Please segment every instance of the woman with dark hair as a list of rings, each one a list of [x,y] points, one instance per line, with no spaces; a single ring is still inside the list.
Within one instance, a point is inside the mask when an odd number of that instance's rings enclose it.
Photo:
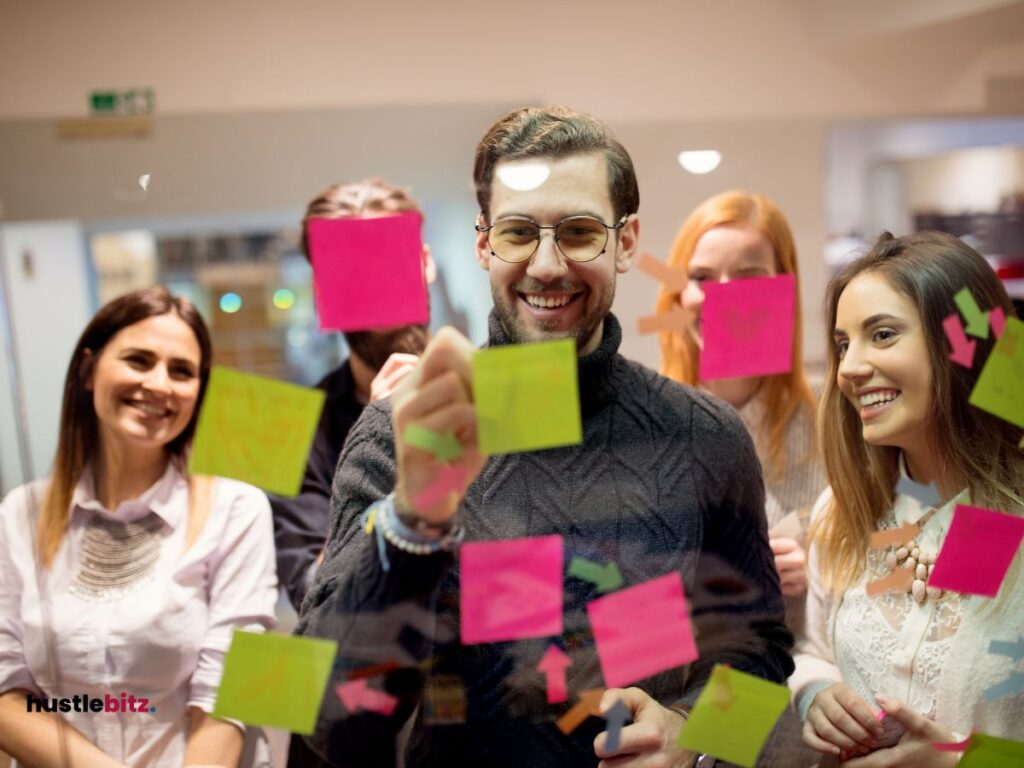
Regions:
[[[257,731],[245,739],[242,725],[210,717],[233,628],[261,631],[271,626],[277,590],[269,503],[259,490],[235,481],[187,475],[186,457],[210,371],[211,344],[205,324],[192,304],[155,286],[123,296],[102,307],[77,341],[65,382],[57,453],[51,477],[14,489],[0,505],[0,747],[23,765],[41,768],[70,763],[101,768],[120,766],[167,768],[195,765],[239,766],[246,740],[246,765],[266,765],[266,745]]]
[[[831,487],[817,503],[812,524],[807,638],[796,658],[796,672],[790,680],[798,709],[805,715],[804,740],[825,754],[865,755],[846,763],[852,767],[955,765],[956,754],[934,750],[932,743],[959,740],[976,730],[997,736],[1020,738],[1024,721],[1024,691],[992,699],[984,693],[1010,676],[1012,660],[986,652],[993,637],[1016,639],[1024,634],[1024,594],[1019,553],[994,600],[928,587],[926,578],[947,535],[956,505],[967,503],[1015,515],[1024,514],[1024,454],[1018,448],[1019,430],[967,402],[995,339],[979,339],[971,369],[951,361],[942,320],[958,312],[953,296],[966,286],[982,308],[1014,313],[1005,289],[984,259],[954,236],[926,232],[899,238],[884,234],[870,252],[848,265],[831,283],[826,300],[833,352],[819,415],[825,464]],[[907,525],[920,527],[913,540],[881,549],[869,549],[870,534]],[[866,586],[901,568],[911,570],[914,580],[909,588],[869,596]],[[896,490],[901,478],[936,487],[940,501],[933,506]],[[876,719],[883,710],[890,723]]]
[[[703,339],[701,322],[705,285],[741,279],[799,273],[796,248],[789,224],[777,206],[765,196],[741,191],[729,191],[709,198],[694,209],[683,223],[669,256],[668,265],[683,272],[688,278],[683,292],[662,286],[657,299],[657,312],[662,315],[678,305],[683,308],[687,321],[686,332],[668,330],[660,332],[661,373],[678,382],[701,387],[735,407],[753,438],[765,480],[768,527],[783,524],[769,534],[787,610],[787,622],[798,636],[802,633],[806,576],[803,534],[813,503],[827,485],[815,442],[814,414],[817,403],[804,371],[802,355],[802,327],[799,297],[796,302],[791,369],[783,374],[702,381],[699,376]],[[796,518],[782,523],[793,512]]]

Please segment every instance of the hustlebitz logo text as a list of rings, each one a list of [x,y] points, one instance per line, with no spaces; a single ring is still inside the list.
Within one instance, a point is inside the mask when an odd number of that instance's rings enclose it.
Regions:
[[[54,698],[37,698],[29,693],[26,704],[28,712],[131,713],[155,713],[157,709],[149,704],[150,699],[121,692],[118,696],[106,692],[102,697],[79,694],[70,697]]]

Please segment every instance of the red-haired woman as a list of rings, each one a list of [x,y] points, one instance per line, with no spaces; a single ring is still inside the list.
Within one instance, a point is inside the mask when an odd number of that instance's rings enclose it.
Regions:
[[[57,453],[52,476],[11,491],[0,507],[0,748],[31,768],[70,764],[97,767],[180,768],[184,765],[239,766],[246,735],[241,725],[210,717],[233,628],[261,631],[272,625],[276,592],[272,527],[267,497],[253,487],[229,480],[187,475],[185,459],[210,371],[210,335],[193,305],[156,286],[126,295],[107,303],[86,327],[74,350],[65,382]],[[245,765],[266,765],[266,743],[252,731]]]
[[[661,287],[656,310],[662,314],[681,304],[688,320],[687,332],[665,331],[660,333],[661,374],[682,383],[700,387],[735,406],[753,438],[765,479],[768,524],[775,527],[794,511],[802,524],[796,531],[791,517],[770,539],[787,605],[787,621],[798,635],[802,629],[806,574],[802,532],[812,505],[827,484],[815,446],[814,425],[815,397],[803,370],[799,297],[796,305],[791,372],[776,375],[703,381],[698,378],[703,341],[701,323],[705,284],[749,278],[798,273],[795,244],[788,224],[778,208],[765,196],[732,190],[705,200],[686,219],[675,241],[667,263],[687,275],[686,289],[680,292]]]

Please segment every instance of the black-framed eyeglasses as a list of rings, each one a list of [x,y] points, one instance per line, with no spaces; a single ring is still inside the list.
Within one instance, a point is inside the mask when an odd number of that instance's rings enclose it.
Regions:
[[[589,262],[604,253],[609,239],[609,232],[621,230],[629,216],[625,214],[615,225],[609,225],[595,217],[585,215],[569,216],[554,225],[542,226],[528,218],[512,216],[499,219],[489,226],[476,225],[477,232],[486,233],[491,254],[508,263],[519,263],[531,259],[540,246],[541,230],[552,229],[556,247],[566,259],[576,262]]]

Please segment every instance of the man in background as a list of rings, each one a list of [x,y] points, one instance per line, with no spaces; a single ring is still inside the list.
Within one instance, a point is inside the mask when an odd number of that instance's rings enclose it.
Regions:
[[[337,461],[349,431],[367,403],[387,395],[415,363],[429,340],[428,325],[410,325],[390,329],[344,332],[350,355],[316,385],[327,393],[324,406],[308,459],[299,495],[291,498],[271,496],[279,581],[297,611],[315,574],[330,527],[330,497]],[[309,203],[303,220],[302,251],[311,262],[308,237],[308,222],[315,218],[374,218],[414,212],[422,216],[422,212],[407,192],[381,179],[374,178],[356,182],[333,185],[322,191]],[[312,768],[323,763],[300,739],[291,739],[288,768]],[[424,274],[428,285],[436,278],[436,267],[427,246],[421,251]]]

